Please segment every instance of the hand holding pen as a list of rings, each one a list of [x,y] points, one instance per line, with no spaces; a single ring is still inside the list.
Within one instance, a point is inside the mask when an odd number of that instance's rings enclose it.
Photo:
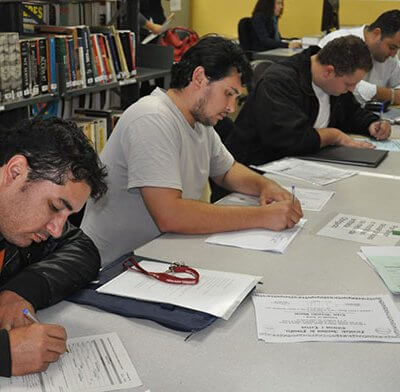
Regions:
[[[378,120],[370,124],[369,128],[369,132],[371,136],[378,140],[385,140],[389,138],[391,133],[391,127],[390,123],[383,118],[384,106],[383,102],[381,105],[379,122]]]

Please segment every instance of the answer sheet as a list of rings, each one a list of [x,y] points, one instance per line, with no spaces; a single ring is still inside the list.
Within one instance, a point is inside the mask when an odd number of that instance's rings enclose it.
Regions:
[[[293,158],[286,158],[281,160],[275,161],[264,165],[256,166],[252,166],[255,168],[265,172],[280,175],[291,178],[300,179],[314,184],[323,186],[355,175],[358,173],[357,172],[348,170],[341,169],[326,165],[310,162],[304,160]]]
[[[335,193],[334,191],[327,191],[305,188],[295,187],[295,196],[300,202],[303,210],[314,211],[321,211],[327,202],[332,198]],[[253,196],[237,193],[232,193],[219,200],[216,204],[231,205],[242,205],[255,206],[259,205],[259,197]],[[283,187],[291,193],[293,188],[285,186]]]
[[[205,242],[212,244],[236,247],[255,250],[268,251],[279,253],[283,253],[307,221],[306,219],[301,219],[293,228],[284,230],[279,232],[266,229],[252,229],[214,234],[207,238]]]
[[[334,238],[365,243],[371,245],[379,245],[383,246],[388,245],[394,245],[399,241],[400,237],[392,234],[392,230],[400,230],[400,223],[392,222],[357,216],[340,213],[316,234],[333,238]]]
[[[321,341],[350,342],[372,342],[370,341],[396,343],[400,342],[400,325],[399,312],[389,296],[362,296],[322,295],[271,295],[257,292],[251,296],[255,307],[258,339],[273,343],[290,342]]]
[[[200,276],[199,282],[194,285],[176,284],[170,284],[160,281],[136,271],[126,271],[97,289],[100,293],[132,298],[149,301],[165,303],[175,305],[208,313],[226,320],[229,318],[249,292],[250,292],[263,277],[244,274],[201,269],[194,267]],[[141,260],[140,264],[145,270],[155,272],[165,272],[171,264],[165,263]]]
[[[47,370],[43,373],[17,377],[5,378],[0,377],[0,391],[10,392],[104,392],[137,387],[143,385],[121,341],[116,333],[108,334],[91,336],[68,339],[68,347],[69,353],[65,353],[56,363],[51,364]]]
[[[391,292],[395,294],[400,294],[400,247],[396,246],[362,246],[360,258],[361,257],[377,272]]]
[[[355,140],[362,141],[366,141],[372,144],[376,147],[377,150],[382,150],[395,152],[399,152],[400,150],[400,139],[392,139],[380,141],[374,139],[360,138],[355,138]]]

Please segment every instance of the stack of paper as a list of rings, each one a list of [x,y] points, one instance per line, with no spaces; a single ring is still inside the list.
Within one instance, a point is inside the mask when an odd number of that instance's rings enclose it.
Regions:
[[[206,239],[207,243],[250,249],[283,253],[287,247],[292,241],[306,222],[306,219],[301,219],[297,225],[290,229],[288,229],[278,232],[265,229],[253,229],[230,232],[220,233],[212,235]]]
[[[347,170],[339,169],[331,166],[314,163],[294,158],[286,158],[281,160],[276,161],[260,166],[252,166],[257,169],[266,172],[280,175],[291,178],[299,179],[310,182],[317,185],[325,185],[353,176],[358,172]]]
[[[339,239],[354,241],[364,243],[371,245],[394,245],[399,241],[400,237],[393,234],[393,230],[400,230],[400,223],[380,220],[370,218],[344,214],[340,213],[316,234]]]
[[[400,342],[400,320],[398,310],[389,296],[353,296],[331,295],[272,295],[261,293],[255,293],[252,297],[255,306],[258,338],[267,342],[293,342],[316,341],[335,341],[348,342],[359,341]]]
[[[38,374],[30,374],[23,376],[7,378],[0,377],[0,390],[6,392],[38,391],[55,392],[105,392],[123,389],[125,391],[143,385],[123,345],[116,333],[107,334],[68,339],[68,347],[69,353],[64,354],[56,363],[51,363],[45,372]]]
[[[300,202],[303,210],[314,211],[321,211],[327,202],[332,198],[335,193],[334,191],[327,191],[305,188],[295,187],[295,196]],[[259,205],[259,198],[254,196],[247,195],[238,193],[232,193],[219,200],[216,204],[231,205],[244,205],[255,206]],[[284,186],[284,188],[291,192],[293,188]]]
[[[97,291],[101,293],[133,298],[142,300],[165,303],[175,305],[208,313],[226,320],[229,318],[246,296],[263,277],[257,276],[235,273],[206,270],[195,268],[200,273],[200,279],[198,284],[194,285],[181,285],[165,283],[138,272],[128,270],[97,289]],[[145,270],[155,272],[165,272],[168,268],[170,264],[148,261],[141,261],[140,264]]]
[[[361,250],[364,260],[368,262],[380,276],[390,291],[395,294],[400,294],[400,247],[391,246],[381,247],[363,246]]]

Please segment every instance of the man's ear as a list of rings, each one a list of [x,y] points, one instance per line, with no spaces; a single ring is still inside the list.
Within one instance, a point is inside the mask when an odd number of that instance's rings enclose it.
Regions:
[[[329,80],[336,76],[335,69],[333,65],[325,65],[323,68],[323,77],[328,80]]]
[[[375,42],[379,40],[381,40],[382,34],[381,28],[377,27],[376,28],[372,30],[371,34]]]
[[[203,66],[197,66],[194,70],[192,76],[192,82],[195,86],[199,88],[203,86],[204,83],[208,83],[208,79],[205,73],[205,70]]]
[[[18,154],[13,156],[4,166],[4,174],[3,179],[6,184],[10,184],[16,181],[25,182],[29,171],[29,166],[26,157]]]

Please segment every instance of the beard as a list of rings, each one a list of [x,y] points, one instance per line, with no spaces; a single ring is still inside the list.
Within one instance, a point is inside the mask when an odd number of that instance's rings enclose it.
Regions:
[[[206,103],[208,98],[210,94],[209,90],[207,90],[203,97],[201,97],[195,105],[190,112],[195,121],[205,126],[213,126],[217,123],[216,122],[206,115],[205,110]]]

